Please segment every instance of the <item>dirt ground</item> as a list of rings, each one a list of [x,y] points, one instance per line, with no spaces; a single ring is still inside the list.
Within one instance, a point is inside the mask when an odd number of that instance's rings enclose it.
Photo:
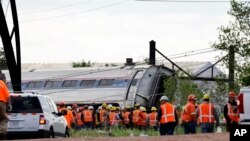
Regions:
[[[48,141],[46,140],[53,141],[132,141],[130,140],[135,141],[229,141],[229,133],[210,133],[206,134],[202,134],[188,135],[183,135],[165,136],[160,136],[150,137],[146,136],[136,137],[95,137],[97,138],[91,137],[73,138],[65,138],[47,139],[33,139],[31,140],[38,141]],[[24,141],[32,141],[30,140],[21,140]]]

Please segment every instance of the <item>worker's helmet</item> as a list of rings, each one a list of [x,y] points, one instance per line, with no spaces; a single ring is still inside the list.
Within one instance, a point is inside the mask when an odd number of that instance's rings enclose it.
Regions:
[[[204,94],[203,99],[205,99],[209,100],[210,98],[209,99],[209,94]]]
[[[117,105],[116,110],[120,110],[120,107],[118,106]]]
[[[146,108],[142,106],[141,108],[140,106],[140,110],[144,112],[146,112]]]
[[[139,107],[140,105],[141,104],[137,103],[136,102],[135,107]]]
[[[93,106],[89,106],[88,108],[89,110],[93,110],[95,108]]]
[[[194,94],[190,94],[188,97],[188,100],[190,101],[193,100],[191,101],[196,101],[196,98]]]
[[[65,107],[70,110],[72,110],[72,107],[70,106]]]
[[[160,99],[160,101],[164,101],[162,100],[167,101],[169,100],[167,96],[162,96]]]
[[[128,110],[130,109],[130,106],[126,106],[125,109]]]
[[[117,108],[114,106],[112,106],[111,111],[115,111]]]
[[[103,108],[106,108],[107,106],[106,102],[105,104],[104,102],[102,105]]]
[[[229,98],[235,98],[236,97],[236,93],[234,91],[230,91],[229,94]]]
[[[78,107],[77,104],[73,103],[75,104],[72,104],[72,108],[77,108]]]
[[[99,105],[98,110],[101,110],[103,108],[100,106]]]
[[[151,110],[152,111],[156,111],[157,110],[156,107],[152,107]]]

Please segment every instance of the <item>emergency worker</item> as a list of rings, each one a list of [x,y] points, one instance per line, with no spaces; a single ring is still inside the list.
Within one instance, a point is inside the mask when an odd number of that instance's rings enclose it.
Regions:
[[[72,111],[67,108],[66,108],[64,103],[61,103],[60,106],[60,112],[65,112],[68,114],[64,115],[64,116],[68,124],[68,127],[71,129],[75,124],[75,123]]]
[[[158,113],[155,111],[157,111],[156,107],[152,107],[151,109],[151,113],[149,115],[149,126],[155,130],[156,132],[158,129],[158,120],[157,122]]]
[[[6,138],[7,127],[8,119],[6,112],[9,111],[11,111],[11,109],[10,96],[8,90],[8,89],[4,81],[2,80],[0,80],[0,141],[1,139],[5,140]]]
[[[98,119],[100,123],[100,128],[106,130],[108,129],[109,121],[108,117],[109,119],[109,113],[106,109],[107,105],[108,104],[104,103],[102,104],[102,108],[99,112],[99,119]]]
[[[130,110],[131,109],[130,106],[126,106],[125,109],[124,117],[123,118],[123,122],[125,126],[126,129],[132,129],[133,125],[132,118],[132,114]]]
[[[146,108],[144,107],[142,107],[140,108],[142,112],[142,116],[140,122],[138,123],[139,129],[144,130],[146,130],[148,126],[148,120],[149,122],[148,115],[146,112]]]
[[[135,104],[135,108],[133,112],[133,124],[135,128],[139,128],[139,124],[141,120],[142,116],[142,111],[140,109],[140,105],[141,104],[137,103]]]
[[[237,103],[235,99],[236,97],[236,93],[232,91],[230,92],[229,93],[228,98],[228,102],[224,107],[224,116],[226,120],[226,128],[228,132],[233,128],[237,126],[239,121],[239,111],[237,105]]]
[[[169,100],[167,96],[162,96],[160,99],[161,104],[159,109],[158,112],[158,120],[160,124],[160,129],[159,127],[160,134],[161,136],[168,135],[172,135],[174,134],[174,130],[177,125],[178,121],[178,117],[177,112],[174,106],[170,103],[169,104]]]
[[[187,134],[191,133],[192,134],[196,133],[196,106],[195,108],[196,99],[194,94],[192,94],[188,96],[188,100],[187,104],[183,107],[183,109],[181,117],[181,125],[182,125],[184,129],[184,133]]]
[[[119,119],[119,115],[117,111],[117,107],[113,106],[111,109],[110,113],[109,114],[109,122],[110,128],[118,128],[120,117]]]
[[[202,134],[203,133],[213,133],[214,131],[214,124],[216,121],[216,127],[220,126],[219,125],[219,119],[215,108],[213,103],[210,103],[210,101],[209,94],[204,94],[203,98],[203,102],[198,106],[197,114],[198,120],[198,125],[200,125]]]

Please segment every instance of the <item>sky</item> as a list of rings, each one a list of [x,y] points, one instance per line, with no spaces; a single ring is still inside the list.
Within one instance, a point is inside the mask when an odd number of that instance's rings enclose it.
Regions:
[[[156,48],[174,61],[214,61],[216,56],[220,55],[220,51],[211,51],[211,44],[217,40],[219,31],[218,27],[228,24],[230,19],[227,13],[230,8],[230,2],[174,2],[174,0],[169,2],[159,1],[116,0],[16,0],[19,20],[21,45],[21,57],[22,63],[64,63],[79,62],[83,60],[93,62],[125,62],[126,58],[133,58],[134,62],[140,62],[149,57],[149,42],[152,40],[156,41]],[[10,8],[7,8],[8,0],[2,0],[3,6],[6,12],[9,28],[12,28],[11,15]],[[210,52],[198,55],[188,56],[191,52],[200,54],[197,50]],[[162,57],[156,53],[157,60],[164,61]],[[179,56],[173,55],[183,53]],[[183,57],[186,53],[187,57]]]

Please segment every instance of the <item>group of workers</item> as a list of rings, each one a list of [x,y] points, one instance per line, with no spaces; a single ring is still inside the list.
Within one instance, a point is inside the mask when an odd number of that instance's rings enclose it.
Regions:
[[[195,94],[189,94],[187,102],[183,107],[181,112],[177,111],[176,107],[169,100],[167,96],[162,96],[160,99],[160,105],[157,111],[157,107],[151,107],[150,112],[147,112],[146,108],[142,106],[138,103],[135,104],[134,109],[128,106],[121,108],[103,103],[96,111],[93,106],[84,106],[82,107],[75,104],[67,108],[65,104],[61,103],[58,108],[60,111],[64,110],[68,111],[65,117],[68,123],[69,127],[77,130],[84,129],[97,129],[106,130],[114,128],[138,129],[143,130],[150,128],[160,132],[160,135],[173,135],[177,125],[182,125],[185,134],[192,134],[196,133],[196,127],[200,126],[202,133],[210,133],[214,132],[214,125],[219,128],[219,117],[215,105],[210,102],[209,94],[204,94],[201,105],[195,105],[197,100]],[[239,115],[236,100],[235,101],[236,96],[235,92],[229,92],[229,100],[224,108],[224,116],[226,120],[227,130],[228,131],[234,126],[236,126],[239,120]]]

